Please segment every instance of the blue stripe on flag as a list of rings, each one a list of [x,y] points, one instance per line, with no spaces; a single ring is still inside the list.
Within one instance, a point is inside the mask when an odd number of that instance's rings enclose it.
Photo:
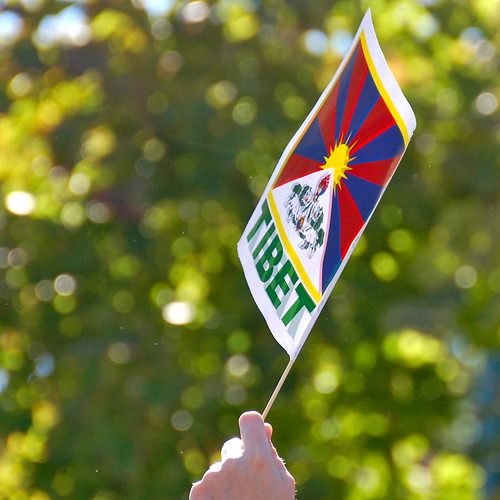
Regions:
[[[294,153],[313,160],[323,164],[325,163],[325,158],[328,154],[323,138],[318,119],[316,117],[306,131],[304,135],[295,149]]]
[[[380,135],[376,137],[360,149],[355,152],[355,160],[349,163],[354,165],[354,164],[385,160],[390,159],[402,154],[405,148],[403,137],[397,124],[394,124],[393,126]]]
[[[340,215],[338,197],[334,196],[332,200],[331,217],[322,271],[322,292],[324,292],[340,265],[342,260],[340,252]]]
[[[352,175],[348,175],[348,178],[344,180],[344,185],[348,190],[352,197],[364,221],[367,219],[372,212],[377,201],[379,199],[382,187],[379,185]]]
[[[355,110],[349,126],[351,139],[355,136],[359,129],[363,124],[365,120],[370,113],[380,97],[380,94],[376,86],[370,73],[368,73],[362,90],[356,105],[356,109]]]
[[[344,181],[344,185],[349,191],[364,221],[369,217],[373,210],[382,190],[382,186],[353,175],[349,175]]]

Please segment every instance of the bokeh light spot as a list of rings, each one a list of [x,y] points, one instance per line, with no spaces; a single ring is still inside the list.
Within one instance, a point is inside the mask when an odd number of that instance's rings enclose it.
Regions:
[[[135,305],[135,300],[134,296],[130,291],[126,290],[119,290],[112,298],[112,304],[115,309],[119,312],[124,313],[129,313],[134,309]]]
[[[458,268],[455,273],[454,277],[456,285],[460,288],[466,289],[472,287],[476,284],[478,275],[476,270],[472,266],[466,265]]]
[[[166,40],[171,36],[172,32],[172,24],[168,20],[164,19],[156,19],[153,23],[151,27],[151,32],[154,37],[158,40]]]
[[[144,144],[143,149],[144,156],[148,161],[155,162],[161,160],[165,156],[166,152],[166,148],[164,144],[159,140],[155,138],[151,138]]]
[[[7,261],[10,266],[16,268],[21,268],[25,267],[28,262],[28,255],[26,251],[22,248],[13,248],[8,254]]]
[[[83,142],[81,151],[83,156],[90,159],[98,159],[107,156],[115,150],[117,141],[114,133],[108,126],[98,126],[83,135]]]
[[[131,356],[131,351],[129,345],[123,342],[115,342],[108,347],[107,352],[108,357],[113,363],[120,364],[125,364],[130,360]]]
[[[397,262],[392,255],[386,252],[377,252],[371,260],[371,266],[374,273],[380,280],[389,282],[395,279],[399,273],[399,266]]]
[[[324,394],[329,394],[336,390],[339,384],[339,377],[337,373],[331,370],[323,370],[316,374],[314,378],[314,385],[317,391]]]
[[[54,298],[52,303],[55,310],[61,314],[68,314],[72,313],[75,309],[77,305],[77,301],[73,295],[63,295],[57,294]]]
[[[241,42],[254,37],[258,32],[260,24],[256,16],[252,13],[246,11],[235,3],[230,9],[230,13],[228,18],[224,25],[224,32],[227,39],[231,42]]]
[[[182,55],[175,51],[167,51],[161,55],[159,61],[159,65],[160,69],[161,69],[167,73],[173,74],[179,71],[183,64],[183,59]]]
[[[184,453],[183,459],[186,470],[192,474],[199,476],[205,471],[206,467],[206,461],[204,456],[199,450],[195,449],[191,449]]]
[[[61,274],[55,278],[54,283],[54,288],[57,293],[61,295],[71,295],[76,292],[77,284],[76,279],[72,275],[68,274]]]
[[[75,229],[79,227],[84,223],[86,216],[85,210],[83,206],[78,202],[67,202],[63,207],[60,214],[61,220],[64,226],[69,229]]]
[[[257,113],[257,106],[256,102],[253,98],[249,97],[242,97],[237,103],[233,109],[232,115],[235,122],[238,125],[244,126],[249,124],[254,121]]]
[[[16,41],[21,34],[24,26],[24,22],[22,18],[18,13],[8,10],[0,13],[0,46],[5,46],[11,44]]]
[[[52,481],[52,485],[57,494],[63,496],[67,496],[71,494],[74,490],[75,483],[75,479],[73,474],[68,472],[58,472]]]
[[[94,200],[87,204],[86,209],[87,215],[89,219],[93,222],[97,224],[104,224],[110,221],[112,216],[112,212],[106,203]]]
[[[236,330],[229,335],[227,342],[228,347],[231,352],[236,353],[242,353],[247,352],[251,345],[251,340],[250,335],[246,332],[242,330]]]
[[[33,83],[31,77],[26,73],[19,73],[10,81],[9,86],[10,91],[17,97],[23,97],[31,91],[33,87]]]
[[[55,291],[54,286],[52,281],[46,279],[42,280],[36,284],[35,289],[36,296],[41,300],[47,302],[51,301],[55,295]]]
[[[81,173],[74,173],[70,178],[69,183],[69,187],[72,192],[77,195],[85,195],[89,190],[91,186],[91,183],[89,179],[85,174]]]
[[[237,354],[230,357],[226,365],[227,370],[232,376],[236,377],[240,377],[246,374],[250,368],[250,363],[247,357],[241,354]]]
[[[58,44],[81,47],[89,43],[92,38],[92,32],[88,24],[88,20],[84,10],[80,5],[72,5],[53,15],[47,15],[43,17],[34,35],[34,41],[39,47],[48,48]]]
[[[474,104],[477,111],[484,116],[488,116],[493,114],[498,108],[498,99],[493,93],[489,92],[483,92],[475,99]]]
[[[186,431],[190,429],[193,424],[194,420],[192,414],[186,410],[178,410],[174,412],[171,418],[171,423],[174,429],[181,431]]]
[[[209,17],[210,13],[210,6],[204,1],[200,0],[197,0],[186,3],[182,9],[181,14],[182,20],[186,23],[190,24],[194,24],[199,23],[205,21]]]
[[[55,359],[53,355],[45,352],[46,353],[42,353],[35,358],[35,368],[34,372],[36,376],[41,377],[46,377],[50,376],[53,372],[55,367]]]
[[[162,315],[165,321],[171,324],[176,325],[184,325],[189,323],[193,321],[195,317],[195,310],[194,305],[188,302],[178,301],[174,301],[167,304],[163,307],[162,311]]]
[[[247,399],[247,391],[242,385],[238,384],[230,384],[226,389],[224,395],[226,401],[233,406],[238,406],[243,404]]]
[[[211,86],[207,89],[205,97],[208,104],[212,107],[216,109],[221,108],[233,102],[237,95],[237,90],[235,86],[232,82],[226,80],[222,80],[217,82]]]
[[[319,56],[324,55],[328,48],[328,38],[324,32],[320,30],[316,29],[311,29],[305,32],[304,39],[304,45],[307,51],[314,55]]]
[[[398,229],[393,231],[389,234],[388,241],[389,245],[393,251],[398,252],[408,252],[412,250],[414,246],[414,239],[411,233],[404,229]]]
[[[36,206],[36,201],[34,196],[30,193],[23,191],[13,191],[7,195],[5,200],[6,208],[12,213],[16,215],[24,216],[29,215],[35,210]]]
[[[293,120],[298,120],[304,117],[307,111],[308,106],[305,100],[298,96],[294,95],[285,98],[282,105],[284,114],[289,118]]]

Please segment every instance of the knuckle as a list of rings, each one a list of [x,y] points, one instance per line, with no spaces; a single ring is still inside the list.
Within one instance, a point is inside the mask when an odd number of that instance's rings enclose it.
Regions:
[[[189,500],[202,500],[203,496],[203,486],[201,482],[202,481],[199,482],[194,484],[191,489],[189,496]]]
[[[221,466],[221,470],[226,474],[233,474],[234,472],[238,467],[238,465],[241,461],[241,459],[237,458],[227,458],[222,462]]]
[[[252,466],[256,471],[260,471],[269,467],[269,461],[264,455],[259,453],[256,453],[252,455],[251,462]]]

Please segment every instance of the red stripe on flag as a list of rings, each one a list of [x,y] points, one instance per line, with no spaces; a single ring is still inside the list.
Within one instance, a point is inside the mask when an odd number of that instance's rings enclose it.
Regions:
[[[316,171],[321,170],[320,166],[324,164],[311,159],[296,154],[292,154],[285,165],[277,181],[272,188],[275,188],[286,183],[304,176]]]
[[[347,137],[350,122],[355,111],[358,100],[363,88],[369,69],[361,47],[359,47],[357,53],[356,58],[351,76],[348,95],[346,101],[341,129],[341,136],[345,142]]]
[[[329,155],[331,150],[335,146],[334,142],[335,138],[335,114],[338,92],[339,86],[338,81],[322,106],[318,114],[318,119],[324,142]]]
[[[353,175],[363,179],[383,186],[387,184],[389,181],[398,164],[400,156],[398,156],[390,159],[351,165],[349,166],[353,169],[348,172],[349,175]]]
[[[353,199],[345,185],[342,182],[342,187],[337,188],[337,194],[339,201],[340,223],[340,251],[342,259],[344,258],[351,244],[363,225],[364,221]]]

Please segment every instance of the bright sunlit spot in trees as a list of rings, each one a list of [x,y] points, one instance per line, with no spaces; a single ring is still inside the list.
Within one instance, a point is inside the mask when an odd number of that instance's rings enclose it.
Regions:
[[[204,1],[200,0],[196,0],[185,4],[185,5],[182,9],[181,14],[183,21],[187,23],[193,23],[193,24],[202,22],[206,20],[210,14],[210,8],[208,4]]]
[[[3,45],[7,45],[14,42],[20,35],[24,26],[24,22],[22,18],[18,13],[11,11],[0,12],[0,47]]]
[[[184,325],[192,322],[195,317],[195,311],[194,307],[191,303],[179,301],[174,301],[176,302],[171,302],[164,306],[162,310],[162,315],[165,321],[171,324],[176,325]]]
[[[55,15],[49,15],[43,18],[34,36],[35,41],[39,46],[47,48],[57,44],[63,44],[75,46],[83,46],[89,43],[92,38],[92,33],[87,21],[87,17],[82,7],[78,5],[73,5],[61,11]]]
[[[5,204],[8,210],[12,213],[16,215],[26,216],[31,214],[35,210],[36,204],[36,200],[34,196],[30,193],[22,191],[13,191],[6,196]]]

